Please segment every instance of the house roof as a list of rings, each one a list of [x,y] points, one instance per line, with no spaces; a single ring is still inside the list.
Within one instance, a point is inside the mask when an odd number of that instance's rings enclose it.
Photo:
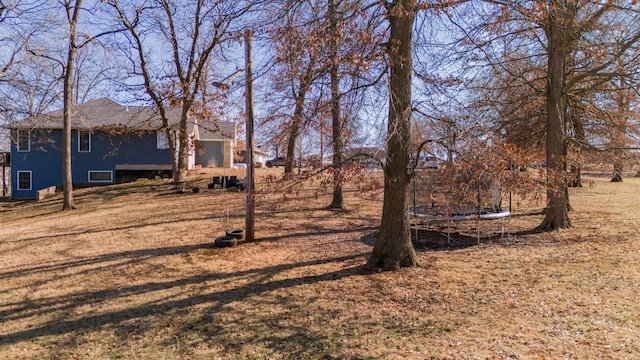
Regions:
[[[77,129],[92,129],[101,127],[124,128],[140,130],[157,130],[163,127],[157,108],[150,106],[123,106],[107,98],[99,99],[76,105],[72,108],[72,128]],[[8,127],[21,129],[32,128],[61,129],[63,125],[63,109],[35,116],[12,124]],[[166,109],[169,122],[172,126],[176,126],[179,122],[182,108],[175,107]]]
[[[198,122],[194,129],[195,140],[196,139],[200,141],[225,140],[229,140],[227,139],[235,140],[236,136],[236,124],[232,122],[217,122],[213,123],[205,122]]]

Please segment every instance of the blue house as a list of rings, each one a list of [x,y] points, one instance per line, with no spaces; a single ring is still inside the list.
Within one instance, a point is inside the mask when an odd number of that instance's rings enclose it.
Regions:
[[[72,174],[74,186],[86,186],[111,184],[146,175],[162,175],[171,176],[172,169],[169,143],[160,118],[154,107],[134,106],[123,106],[106,98],[77,105],[73,108],[71,141],[72,159]],[[37,191],[52,186],[60,186],[62,182],[62,126],[63,110],[58,110],[49,113],[26,119],[8,126],[11,132],[11,193],[13,199],[34,199]],[[233,167],[233,144],[235,140],[235,123],[225,123],[200,125],[194,120],[189,126],[190,138],[193,142],[189,156],[189,168],[195,167],[196,156],[217,166]],[[171,124],[178,124],[181,108],[169,108],[168,115]]]

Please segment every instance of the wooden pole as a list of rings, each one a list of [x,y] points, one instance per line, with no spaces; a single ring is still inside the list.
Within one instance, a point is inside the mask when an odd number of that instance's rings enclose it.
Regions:
[[[254,128],[254,112],[253,89],[252,60],[252,39],[253,31],[248,29],[245,33],[245,55],[246,77],[246,150],[245,154],[246,172],[246,205],[245,228],[245,233],[246,241],[254,241],[255,207],[254,170],[253,142]]]

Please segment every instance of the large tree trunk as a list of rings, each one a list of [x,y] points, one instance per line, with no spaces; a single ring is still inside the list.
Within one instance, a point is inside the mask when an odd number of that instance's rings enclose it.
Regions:
[[[552,4],[553,8],[549,12],[549,23],[545,29],[548,41],[548,76],[546,93],[547,111],[546,159],[547,163],[547,207],[544,220],[537,228],[546,231],[570,227],[571,223],[568,214],[568,208],[569,202],[567,185],[564,176],[565,160],[565,94],[563,89],[565,82],[565,68],[569,43],[568,34],[569,30],[562,25],[565,21],[563,4]]]
[[[72,95],[73,85],[74,64],[76,59],[77,49],[76,39],[77,37],[77,27],[81,6],[82,0],[76,0],[73,10],[73,14],[69,19],[69,35],[68,52],[64,75],[63,96],[63,128],[62,151],[62,176],[63,198],[63,210],[70,210],[75,208],[73,194],[73,186],[71,156],[72,115],[71,113],[73,94]],[[68,11],[72,9],[67,8]]]
[[[330,72],[331,94],[332,135],[333,145],[333,197],[329,208],[340,209],[344,208],[342,169],[342,154],[343,150],[342,125],[340,115],[339,71],[337,45],[338,47],[337,31],[338,25],[336,4],[333,0],[328,0],[328,13],[330,24],[331,37]]]
[[[380,232],[367,265],[368,269],[380,267],[384,270],[396,270],[402,267],[412,267],[418,265],[415,251],[411,242],[410,225],[408,210],[410,175],[408,171],[409,160],[411,104],[412,48],[412,32],[416,9],[416,0],[399,0],[391,4],[387,15],[390,25],[389,53],[390,59],[390,90],[389,111],[383,209]]]

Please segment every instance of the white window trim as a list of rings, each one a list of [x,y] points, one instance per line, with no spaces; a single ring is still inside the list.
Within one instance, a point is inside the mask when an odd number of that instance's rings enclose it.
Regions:
[[[113,181],[113,171],[109,170],[89,170],[88,173],[88,182],[91,183],[112,183]],[[107,181],[108,180],[91,180],[91,173],[108,173],[111,175],[111,179]]]
[[[32,185],[33,180],[32,177],[32,171],[28,171],[22,170],[24,171],[17,171],[16,185],[16,189],[19,191],[27,191],[32,190],[33,186]],[[29,175],[29,188],[20,188],[20,174],[22,173],[28,173]]]
[[[30,130],[28,130],[18,129],[17,132],[16,147],[18,152],[30,152],[30,142],[31,137],[30,134]],[[20,133],[22,132],[26,132],[27,134],[27,148],[26,150],[22,149],[20,149]]]
[[[78,152],[87,153],[91,152],[92,144],[92,140],[91,131],[87,130],[78,130],[77,132],[78,148]],[[84,151],[80,149],[81,144],[80,137],[81,133],[88,133],[89,137],[89,149],[88,151]]]
[[[159,131],[155,134],[157,134],[157,149],[170,149],[169,142],[166,132],[160,131]]]

